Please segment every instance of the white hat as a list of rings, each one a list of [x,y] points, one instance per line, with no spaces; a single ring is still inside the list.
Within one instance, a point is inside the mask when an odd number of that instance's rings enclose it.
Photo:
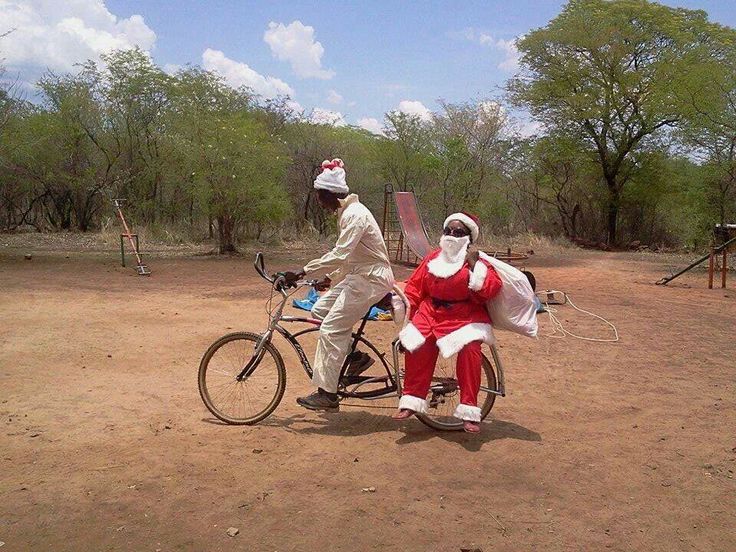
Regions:
[[[471,237],[473,242],[477,241],[479,234],[478,218],[465,212],[459,212],[450,215],[445,220],[443,224],[443,228],[447,228],[450,222],[455,221],[459,221],[469,229],[471,233]]]
[[[326,190],[335,193],[349,193],[349,189],[346,183],[346,175],[343,160],[336,158],[331,161],[325,160],[322,164],[322,173],[314,180],[314,188]]]

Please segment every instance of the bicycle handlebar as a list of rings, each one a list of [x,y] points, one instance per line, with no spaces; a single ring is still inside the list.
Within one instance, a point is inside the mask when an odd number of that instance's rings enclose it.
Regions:
[[[262,252],[257,252],[254,264],[255,269],[259,275],[268,281],[273,284],[274,282],[274,278],[270,277],[267,273],[265,269],[264,258]]]
[[[265,265],[264,256],[262,252],[257,252],[254,263],[254,267],[257,273],[274,286],[274,288],[283,293],[285,287],[285,279],[282,273],[270,276],[266,270]],[[294,287],[305,285],[313,286],[317,284],[317,280],[302,280],[295,283]]]

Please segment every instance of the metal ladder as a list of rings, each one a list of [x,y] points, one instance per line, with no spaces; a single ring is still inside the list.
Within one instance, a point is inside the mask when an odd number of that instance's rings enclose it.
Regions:
[[[151,276],[151,270],[142,262],[142,256],[139,251],[138,242],[138,235],[131,233],[123,214],[122,209],[125,199],[114,199],[112,200],[125,232],[120,234],[120,246],[121,250],[122,266],[125,267],[125,261],[124,238],[127,238],[136,258],[137,263],[136,270],[139,275]]]
[[[404,242],[404,235],[396,211],[396,206],[394,205],[393,196],[394,190],[390,183],[385,185],[384,192],[384,206],[382,230],[384,240],[388,251],[389,257],[398,262],[404,262],[408,264],[419,264],[421,259],[414,254]]]

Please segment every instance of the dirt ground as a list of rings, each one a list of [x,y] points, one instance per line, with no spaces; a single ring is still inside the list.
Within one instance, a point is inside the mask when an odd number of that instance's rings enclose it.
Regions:
[[[548,337],[553,327],[543,314],[537,341],[499,332],[509,395],[498,400],[480,436],[432,431],[414,419],[399,425],[389,419],[392,410],[369,404],[345,407],[337,414],[323,415],[302,410],[293,400],[310,387],[293,354],[286,355],[289,379],[283,401],[272,417],[253,427],[216,424],[199,399],[195,374],[203,351],[220,335],[238,329],[261,331],[264,325],[264,283],[253,272],[250,257],[153,256],[149,261],[154,274],[148,279],[120,267],[114,250],[86,252],[36,247],[32,260],[24,260],[26,249],[0,243],[0,539],[4,550],[266,551],[373,550],[389,551],[540,550],[736,551],[736,339],[736,291],[707,290],[704,272],[691,273],[663,288],[652,284],[676,264],[660,255],[571,251],[537,252],[529,263],[541,288],[563,289],[580,306],[608,318],[619,329],[620,343],[599,343]],[[608,337],[606,326],[563,305],[557,313],[567,327],[585,335]],[[269,255],[273,270],[295,265],[310,253],[281,250]],[[374,323],[369,330],[382,344],[390,340],[391,323]],[[229,526],[240,529],[235,538],[225,534]]]

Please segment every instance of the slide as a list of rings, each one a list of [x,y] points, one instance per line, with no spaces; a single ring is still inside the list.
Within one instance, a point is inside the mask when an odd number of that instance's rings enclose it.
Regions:
[[[413,192],[393,192],[396,210],[405,241],[410,250],[421,259],[428,255],[435,248],[431,244],[419,214],[417,203]]]

